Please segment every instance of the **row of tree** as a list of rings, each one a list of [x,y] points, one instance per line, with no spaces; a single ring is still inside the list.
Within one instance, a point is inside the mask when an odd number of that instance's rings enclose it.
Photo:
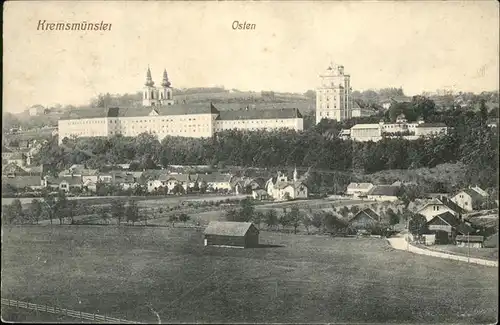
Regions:
[[[344,206],[337,211],[333,206],[333,212],[329,212],[321,210],[315,210],[309,209],[305,210],[301,210],[298,205],[292,205],[289,209],[284,208],[282,213],[278,213],[276,209],[270,209],[265,212],[256,211],[252,201],[249,199],[245,199],[240,202],[240,206],[236,208],[231,208],[225,211],[224,216],[225,220],[229,221],[244,222],[253,222],[260,229],[261,224],[265,224],[268,229],[278,229],[280,225],[283,230],[288,227],[292,227],[295,234],[297,233],[299,227],[302,225],[309,235],[311,227],[314,227],[323,233],[338,234],[355,234],[357,230],[348,223],[349,217],[353,216],[360,211],[359,207],[353,205],[351,208]],[[388,207],[383,214],[381,223],[372,226],[371,234],[386,234],[386,231],[399,222],[400,218],[399,214]]]

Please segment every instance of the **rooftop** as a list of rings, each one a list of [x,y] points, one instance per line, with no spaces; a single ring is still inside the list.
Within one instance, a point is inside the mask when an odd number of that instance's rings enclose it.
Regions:
[[[393,196],[397,196],[398,192],[400,188],[399,186],[385,185],[378,185],[371,189],[367,194],[370,195],[376,195]]]
[[[217,119],[220,120],[238,120],[261,119],[275,119],[298,118],[302,118],[301,113],[295,108],[283,108],[279,109],[247,109],[231,111],[221,111]]]
[[[211,221],[205,230],[203,234],[210,235],[236,236],[244,236],[248,231],[252,227],[254,227],[252,223],[248,222],[227,222]]]

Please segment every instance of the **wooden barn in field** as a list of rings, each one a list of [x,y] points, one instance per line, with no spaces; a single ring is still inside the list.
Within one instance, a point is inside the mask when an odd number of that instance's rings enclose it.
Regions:
[[[236,247],[241,248],[257,247],[259,244],[259,231],[251,222],[225,222],[211,221],[204,232],[204,246]]]

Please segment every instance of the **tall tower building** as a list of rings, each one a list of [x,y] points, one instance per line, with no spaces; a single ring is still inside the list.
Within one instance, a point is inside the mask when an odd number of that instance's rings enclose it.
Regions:
[[[149,107],[150,106],[165,106],[174,104],[173,93],[166,69],[164,70],[163,75],[163,79],[160,87],[155,87],[154,82],[152,79],[151,74],[150,68],[148,67],[146,76],[146,80],[145,85],[143,91],[143,106]]]
[[[158,101],[156,88],[154,86],[154,81],[152,80],[151,73],[149,66],[148,66],[145,85],[143,91],[143,106],[156,106]]]
[[[320,76],[321,84],[317,89],[316,94],[316,125],[323,119],[331,119],[339,121],[345,120],[352,117],[352,100],[351,95],[352,89],[350,85],[350,75],[345,75],[343,66],[331,64]]]
[[[162,84],[161,83],[162,88],[159,92],[159,99],[162,106],[172,105],[174,103],[172,90],[170,80],[169,82],[168,75],[166,69],[165,69],[163,73],[163,77]]]

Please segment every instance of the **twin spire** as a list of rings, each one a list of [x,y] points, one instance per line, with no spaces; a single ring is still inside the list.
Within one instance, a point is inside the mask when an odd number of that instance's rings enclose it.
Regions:
[[[147,72],[145,85],[151,87],[155,86],[154,85],[154,81],[152,79],[150,67],[148,66]],[[171,85],[170,80],[169,82],[168,75],[166,69],[164,69],[163,76],[162,84],[160,84],[164,87],[170,87]]]

